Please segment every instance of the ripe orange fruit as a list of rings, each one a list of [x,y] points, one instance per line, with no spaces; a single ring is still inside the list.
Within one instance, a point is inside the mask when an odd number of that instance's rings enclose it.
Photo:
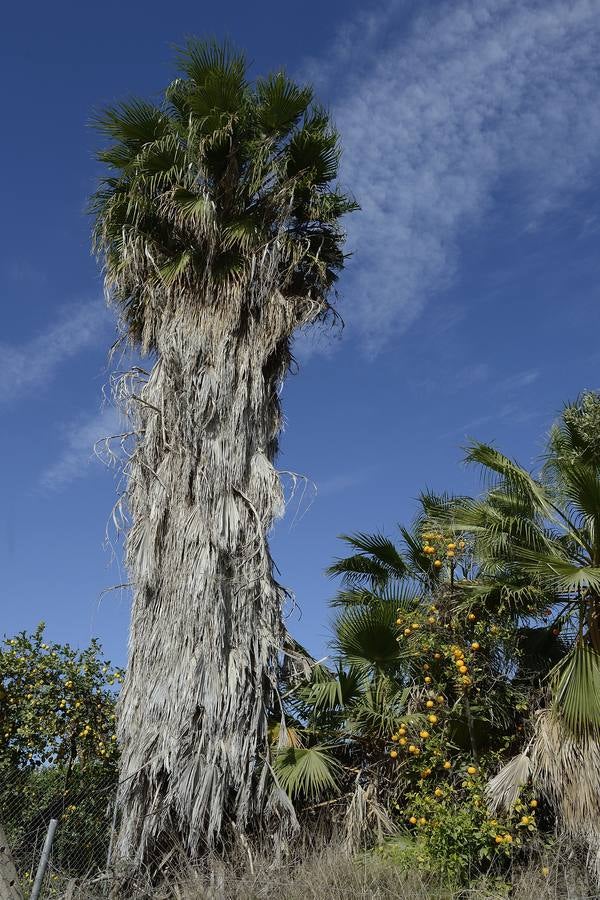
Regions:
[[[469,775],[473,775],[477,774],[477,768],[473,766],[469,766],[467,769],[467,771]]]
[[[529,803],[530,807],[535,809],[538,805],[538,801],[534,799]]]
[[[420,825],[424,825],[428,822],[427,821],[425,817],[420,817],[418,821],[418,824]]]
[[[449,760],[445,760],[447,761],[444,761],[443,766],[444,769],[450,769],[452,765],[450,761]]]
[[[511,843],[513,839],[511,835],[509,834],[505,834],[504,837],[504,842],[507,843]]]
[[[432,714],[428,716],[428,721],[432,724],[436,724],[438,720],[438,718],[436,715]]]
[[[469,613],[467,617],[468,621],[475,621],[476,619],[476,615],[473,613]]]
[[[434,659],[439,660],[441,658],[441,654],[439,652],[435,652],[437,653],[434,653]]]
[[[431,708],[434,707],[434,701],[430,700],[427,700],[425,705],[426,705],[427,708]]]
[[[499,844],[503,842],[503,840],[502,836],[498,835],[496,835],[495,838],[495,842]]]
[[[404,635],[408,636],[409,635],[411,634],[411,629],[409,628],[405,628],[404,631]]]
[[[441,695],[438,695],[436,699],[437,699],[438,704],[442,704],[445,702],[445,698]]]
[[[424,740],[429,738],[429,732],[425,730],[421,730],[419,733],[419,736]]]
[[[463,665],[462,664],[459,668],[459,672],[464,675],[468,673],[468,669],[467,666]]]
[[[404,726],[401,726],[398,730],[397,734],[400,736],[402,736],[406,734],[406,730]]]
[[[427,620],[429,624],[434,624],[436,620],[435,621],[435,617],[431,616],[429,616]]]
[[[407,743],[407,739],[405,737],[401,737],[398,742],[400,745],[404,745]]]
[[[410,746],[409,744],[408,750],[410,753],[414,753],[416,750],[417,749],[415,745],[411,744]]]
[[[397,742],[398,740],[398,736],[397,734],[393,734],[391,737],[392,742]]]
[[[409,821],[409,823],[413,825],[417,824],[417,820],[415,816],[411,816],[408,821]]]
[[[430,684],[432,680],[430,676],[426,676],[424,679],[424,681],[426,684]]]
[[[394,759],[397,758],[398,754],[398,751],[394,749],[390,751],[390,757]]]
[[[472,642],[471,647],[472,650],[476,651],[480,649],[480,644],[477,642]]]
[[[428,777],[431,773],[431,768],[425,768],[421,774],[423,778]]]
[[[441,797],[443,796],[443,792],[440,788],[436,788],[434,792],[434,795],[437,797]]]
[[[434,562],[434,567],[439,569],[442,565],[442,562],[438,559],[437,558]]]
[[[446,556],[449,558],[453,558],[454,556],[455,555],[453,550],[449,550],[446,552]]]

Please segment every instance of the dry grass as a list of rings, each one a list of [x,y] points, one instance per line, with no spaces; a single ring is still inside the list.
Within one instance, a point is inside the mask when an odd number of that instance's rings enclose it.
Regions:
[[[272,859],[262,858],[240,865],[225,864],[214,859],[151,891],[141,887],[129,888],[119,893],[106,884],[70,884],[52,897],[67,897],[71,900],[101,900],[109,895],[120,900],[227,900],[349,900],[491,900],[586,900],[598,900],[600,894],[591,888],[583,866],[574,863],[565,865],[558,856],[548,875],[544,875],[540,865],[533,863],[527,868],[515,868],[501,879],[481,879],[464,888],[453,889],[417,871],[404,871],[391,862],[369,855],[358,861],[332,847],[322,852],[313,854],[300,862],[276,865]]]

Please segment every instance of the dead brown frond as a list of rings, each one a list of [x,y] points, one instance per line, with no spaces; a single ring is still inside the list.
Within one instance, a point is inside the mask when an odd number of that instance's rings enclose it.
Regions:
[[[528,751],[526,750],[513,758],[489,781],[485,789],[485,796],[491,811],[496,812],[500,810],[508,811],[512,809],[517,800],[522,787],[527,783],[530,773],[530,760]]]

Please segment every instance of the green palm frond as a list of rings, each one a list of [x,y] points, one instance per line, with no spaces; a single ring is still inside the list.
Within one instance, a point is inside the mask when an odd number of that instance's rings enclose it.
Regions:
[[[133,99],[118,104],[99,113],[93,121],[94,126],[102,134],[125,145],[139,149],[143,146],[165,136],[169,130],[169,121],[167,116],[159,109],[152,104],[140,99]]]
[[[576,736],[583,736],[598,732],[600,725],[600,655],[582,641],[578,641],[571,651],[560,661],[551,674],[553,690],[553,707],[561,722]]]
[[[215,210],[215,206],[214,202],[207,194],[194,192],[184,188],[180,187],[174,189],[167,201],[183,220],[188,220],[192,223],[206,227],[212,222],[214,222]]]
[[[365,678],[364,671],[350,667],[347,671],[340,666],[334,677],[311,684],[307,694],[307,701],[314,709],[316,713],[323,711],[332,711],[338,709],[342,710],[359,697],[364,688]]]
[[[260,125],[267,133],[278,134],[286,131],[293,127],[307,110],[312,100],[313,94],[311,87],[299,87],[289,80],[284,73],[279,72],[265,79],[258,79],[257,84],[257,95],[259,100],[258,119]]]
[[[543,485],[524,469],[515,462],[490,445],[474,442],[467,450],[465,458],[466,462],[479,464],[483,469],[484,475],[488,477],[500,476],[501,484],[508,488],[510,493],[527,499],[540,514],[550,517],[552,506]]]
[[[394,606],[388,602],[361,607],[350,607],[341,614],[335,623],[335,647],[350,664],[360,669],[392,669],[399,664],[401,656],[397,639],[396,612]]]
[[[337,176],[340,155],[338,135],[332,127],[327,113],[322,110],[315,110],[311,115],[306,117],[303,126],[291,139],[287,148],[286,161],[286,173],[288,178],[300,178],[304,185],[324,186]]]
[[[420,593],[418,589],[418,585],[408,581],[400,581],[392,580],[380,589],[372,589],[358,587],[340,591],[329,601],[332,607],[361,606],[385,603],[391,604],[395,610],[401,609],[408,612],[416,608],[420,601]]]
[[[345,583],[350,585],[354,584],[358,585],[366,583],[376,586],[385,584],[389,576],[387,569],[376,560],[362,554],[356,554],[344,559],[340,559],[326,569],[326,574],[330,577],[335,577],[342,575]]]
[[[397,728],[401,721],[410,722],[413,717],[407,713],[408,705],[411,694],[411,688],[398,685],[394,680],[381,675],[366,688],[350,709],[348,724],[351,731],[378,740],[387,739]]]
[[[404,527],[400,527],[400,532],[402,537],[405,550],[405,556],[415,577],[428,579],[431,574],[431,566],[429,558],[423,551],[423,543],[421,537],[410,532],[410,530]]]
[[[581,529],[587,527],[593,535],[599,531],[600,517],[600,471],[589,466],[576,463],[561,467],[558,489],[563,500],[578,520],[579,527],[574,536],[592,556],[594,551],[589,540],[585,540]]]
[[[273,758],[273,769],[280,785],[291,798],[317,799],[324,794],[338,791],[343,768],[333,754],[333,748],[325,745],[316,745],[312,747],[290,747],[279,751]]]
[[[366,583],[382,586],[391,578],[404,578],[408,573],[408,566],[401,554],[390,539],[379,533],[370,534],[362,533],[358,533],[351,535],[341,535],[340,539],[359,552],[348,557],[339,559],[327,569],[327,574],[332,577],[342,575],[349,584]]]
[[[514,557],[522,571],[531,575],[554,587],[555,589],[566,592],[573,592],[589,586],[596,591],[600,590],[600,568],[580,565],[557,552],[553,554],[542,554],[519,547],[515,552]]]
[[[244,55],[235,49],[227,42],[223,43],[192,40],[178,54],[179,67],[195,85],[195,89],[189,91],[187,99],[189,108],[205,122],[210,119],[213,127],[218,127],[220,114],[237,112],[241,108],[247,88],[246,75],[247,63]]]

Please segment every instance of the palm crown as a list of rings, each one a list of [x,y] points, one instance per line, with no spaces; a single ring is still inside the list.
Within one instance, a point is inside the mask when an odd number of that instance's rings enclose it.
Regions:
[[[160,106],[137,99],[109,108],[97,118],[97,128],[112,141],[98,156],[111,169],[91,201],[95,219],[95,246],[104,256],[107,279],[116,300],[120,301],[130,338],[147,350],[154,348],[156,328],[164,306],[175,293],[179,299],[191,295],[194,303],[219,303],[225,289],[238,289],[249,303],[277,290],[287,301],[297,301],[299,323],[313,317],[326,311],[326,296],[344,262],[339,218],[356,205],[331,185],[338,172],[339,140],[326,112],[313,104],[311,88],[297,86],[281,73],[249,83],[245,58],[226,46],[193,42],[178,54],[182,76],[169,85]]]

